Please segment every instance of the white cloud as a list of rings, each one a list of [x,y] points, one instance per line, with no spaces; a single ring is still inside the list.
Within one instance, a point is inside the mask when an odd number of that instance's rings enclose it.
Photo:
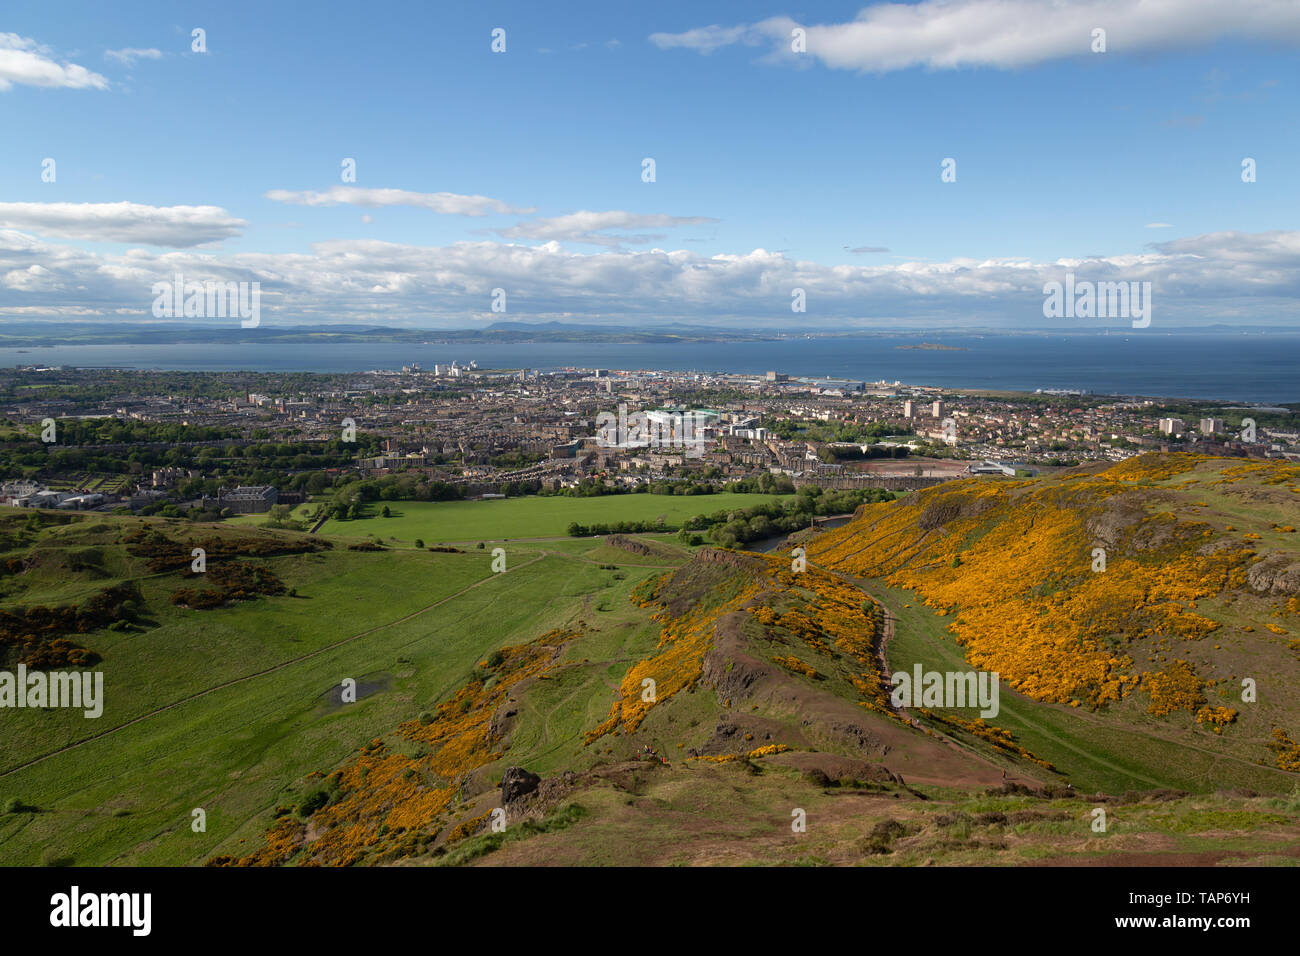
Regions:
[[[44,236],[85,241],[141,243],[162,246],[185,248],[212,243],[240,234],[245,221],[231,216],[224,209],[214,206],[182,206],[158,207],[127,202],[105,203],[19,203],[0,203],[0,228],[25,230]]]
[[[367,207],[406,206],[428,209],[436,213],[469,216],[482,216],[491,213],[514,214],[526,214],[534,212],[533,208],[513,207],[499,200],[477,195],[464,195],[447,192],[424,193],[392,188],[368,188],[340,185],[324,191],[305,191],[271,190],[264,194],[264,198],[291,204],[311,206],[329,206],[348,204]]]
[[[935,324],[1044,327],[1042,284],[1063,279],[1066,271],[1093,281],[1152,281],[1158,325],[1196,324],[1249,315],[1253,323],[1285,322],[1300,326],[1300,231],[1260,233],[1223,232],[1170,240],[1137,254],[1036,263],[1024,259],[908,261],[882,265],[826,264],[793,259],[768,250],[708,257],[681,250],[572,252],[553,241],[536,247],[486,241],[427,247],[372,240],[333,240],[315,244],[309,253],[212,253],[131,249],[119,254],[96,253],[0,228],[0,298],[7,313],[60,315],[76,309],[96,309],[104,316],[149,314],[151,285],[180,271],[192,280],[260,281],[270,320],[464,326],[472,316],[488,313],[492,288],[508,290],[512,319],[566,314],[575,321],[635,322],[648,328],[661,321],[789,327],[792,289],[805,289],[808,311],[796,320],[812,328]]]
[[[609,230],[661,229],[715,223],[720,220],[707,217],[685,217],[656,214],[639,214],[618,210],[596,212],[583,210],[560,216],[527,220],[507,229],[497,230],[498,234],[509,239],[572,241],[618,248],[624,243],[643,244],[663,238],[662,234],[639,234],[625,235],[609,234]]]
[[[726,46],[741,43],[752,46],[762,42],[765,32],[760,25],[753,27],[746,26],[724,27],[716,24],[705,27],[695,28],[678,34],[656,33],[650,36],[650,41],[662,49],[679,48],[693,49],[700,53],[707,54]]]
[[[1150,229],[1159,229],[1172,228],[1172,224],[1161,222],[1146,223],[1145,228]]]
[[[90,71],[80,65],[55,62],[49,48],[13,33],[0,33],[0,91],[7,91],[16,84],[52,88],[93,88],[105,91],[109,86],[109,81],[101,75]]]
[[[154,48],[124,48],[117,50],[106,50],[104,54],[106,58],[115,60],[127,66],[132,66],[137,59],[159,59],[163,56],[161,51]]]
[[[1300,5],[1293,0],[1074,0],[1068,3],[1039,0],[923,0],[917,4],[881,3],[863,8],[853,21],[817,25],[799,24],[785,16],[733,27],[709,26],[675,34],[655,33],[649,39],[660,48],[688,48],[707,54],[729,44],[769,45],[774,58],[795,63],[805,56],[791,51],[791,29],[802,25],[806,31],[807,55],[832,68],[879,73],[921,66],[933,69],[984,67],[1007,69],[1023,67],[1067,57],[1092,55],[1092,30],[1105,29],[1108,55],[1166,49],[1184,49],[1229,37],[1291,46],[1300,43]]]

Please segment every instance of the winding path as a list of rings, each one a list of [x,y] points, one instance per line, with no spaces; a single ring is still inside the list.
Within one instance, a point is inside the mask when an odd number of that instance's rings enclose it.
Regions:
[[[877,604],[883,612],[884,626],[877,648],[877,657],[882,682],[888,687],[890,670],[887,658],[888,645],[894,636],[897,617],[888,606],[864,589],[858,581],[849,575],[835,571],[809,561],[808,565],[851,585],[867,598]],[[924,733],[928,730],[953,750],[960,752],[1005,773],[1005,768],[978,751],[962,743],[943,731],[927,728],[902,705],[895,705],[891,697],[888,705],[894,713],[906,720],[913,729]]]

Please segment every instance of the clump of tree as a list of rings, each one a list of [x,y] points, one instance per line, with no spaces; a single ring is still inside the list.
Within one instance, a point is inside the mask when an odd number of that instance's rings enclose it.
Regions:
[[[347,481],[336,488],[326,507],[329,517],[336,520],[357,520],[371,515],[368,505],[375,502],[408,501],[447,501],[463,499],[464,487],[412,474],[398,474],[375,479],[353,480]],[[390,517],[391,510],[384,504],[380,512]]]
[[[766,416],[760,423],[772,433],[787,441],[851,442],[861,444],[870,444],[896,433],[897,426],[885,421],[862,423],[837,421],[828,422]]]
[[[624,521],[613,523],[601,523],[590,525],[584,525],[573,521],[567,528],[567,534],[576,537],[583,537],[597,535],[665,532],[679,530],[675,527],[667,526],[661,518],[656,520]]]
[[[857,445],[834,447],[827,445],[823,446],[819,454],[822,461],[832,464],[844,461],[859,461],[885,458],[894,459],[903,459],[910,456],[910,448],[905,445],[897,445],[883,446],[873,442]]]
[[[780,502],[762,503],[748,508],[723,511],[687,518],[678,536],[689,544],[693,539],[693,532],[704,531],[711,542],[720,547],[733,548],[754,541],[786,534],[809,527],[815,518],[851,512],[864,503],[892,500],[892,493],[883,489],[858,489],[828,492],[816,486],[805,486],[792,498]]]
[[[280,529],[299,530],[304,530],[304,522],[293,518],[293,507],[289,505],[276,504],[271,506],[265,523],[267,527]]]

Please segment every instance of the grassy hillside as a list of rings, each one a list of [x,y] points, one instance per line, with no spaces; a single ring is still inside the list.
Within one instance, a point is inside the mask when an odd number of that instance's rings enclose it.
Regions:
[[[492,572],[492,550],[355,549],[355,539],[105,516],[6,513],[0,527],[0,651],[5,669],[22,660],[102,670],[108,703],[99,721],[64,710],[4,710],[0,735],[0,856],[12,863],[279,865],[651,864],[1286,863],[1300,844],[1297,691],[1295,534],[1298,468],[1178,455],[1030,480],[970,479],[862,510],[849,526],[800,536],[809,548],[806,569],[789,555],[686,549],[666,534],[510,543],[505,574]],[[999,670],[1002,690],[998,716],[982,721],[972,709],[896,705],[889,675],[918,663],[930,671]],[[189,573],[189,553],[200,543],[210,556],[204,575]],[[1240,700],[1244,677],[1256,680],[1257,700]],[[343,700],[344,678],[357,681],[357,702]],[[206,832],[191,829],[193,809],[206,811]],[[536,509],[558,499],[520,499]]]
[[[812,561],[865,580],[900,615],[899,641],[890,657],[895,666],[969,666],[998,672],[1009,689],[1003,718],[1039,749],[1089,781],[1114,787],[1147,783],[1203,789],[1232,780],[1274,790],[1300,766],[1288,742],[1300,726],[1300,550],[1294,528],[1300,525],[1300,468],[1284,464],[1178,455],[1137,459],[1113,467],[1076,469],[1052,478],[1029,481],[979,479],[947,484],[892,505],[864,507],[854,523],[817,537],[809,546]]]
[[[585,615],[614,621],[627,616],[627,591],[656,568],[608,570],[585,558],[578,546],[597,547],[599,542],[560,542],[566,549],[507,549],[507,573],[492,574],[490,552],[451,554],[406,551],[358,552],[341,548],[262,559],[295,594],[266,595],[203,611],[173,606],[169,596],[192,583],[181,571],[153,574],[125,541],[143,525],[176,538],[225,536],[247,548],[256,540],[301,541],[304,536],[238,532],[153,520],[39,514],[37,521],[60,521],[6,542],[43,556],[29,571],[5,578],[7,601],[70,601],[128,579],[139,583],[141,609],[127,631],[96,630],[74,637],[101,658],[106,700],[103,716],[94,721],[68,709],[4,710],[0,732],[0,805],[13,798],[39,812],[0,815],[0,854],[9,863],[35,864],[51,846],[59,858],[84,863],[195,863],[248,834],[260,832],[259,814],[275,807],[285,789],[315,769],[333,766],[363,741],[439,701],[471,672],[477,660],[520,636]],[[101,565],[69,575],[51,555],[83,552],[92,542],[103,554]],[[346,676],[359,682],[358,703],[342,705],[339,686]],[[198,835],[189,828],[193,808],[206,809],[209,830]],[[0,525],[13,535],[32,515],[10,514]],[[7,645],[5,667],[12,668],[20,651]]]

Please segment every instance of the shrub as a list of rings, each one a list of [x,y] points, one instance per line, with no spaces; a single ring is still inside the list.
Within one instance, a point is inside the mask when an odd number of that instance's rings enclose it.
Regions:
[[[859,850],[868,855],[880,855],[892,853],[894,841],[898,838],[907,836],[915,832],[915,827],[891,819],[878,822],[867,837],[859,841],[858,846]]]
[[[328,793],[322,789],[317,789],[308,794],[298,806],[298,815],[303,819],[307,819],[328,803],[329,797]]]

